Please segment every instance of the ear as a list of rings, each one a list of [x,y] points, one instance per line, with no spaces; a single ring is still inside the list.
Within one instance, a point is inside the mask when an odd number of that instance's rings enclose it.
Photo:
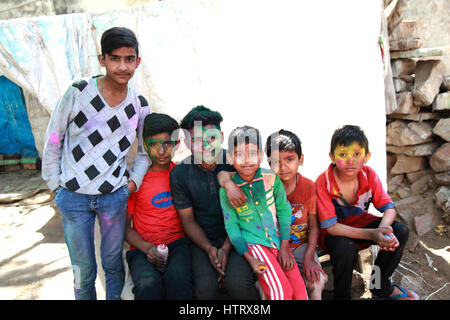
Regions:
[[[262,163],[264,158],[264,152],[262,151],[260,151],[259,162]]]
[[[143,145],[146,152],[148,153],[148,148],[146,143],[144,142],[143,141]]]
[[[299,166],[302,166],[304,162],[304,154],[302,153],[300,158],[299,161]]]
[[[136,68],[138,68],[141,62],[141,57],[138,57],[136,60]]]
[[[335,164],[335,157],[334,156],[330,151],[329,156],[333,164]]]
[[[224,141],[224,134],[221,130],[221,144],[220,142],[221,146]]]
[[[369,160],[371,156],[371,153],[369,152],[365,155],[364,162],[365,163],[367,163]]]
[[[233,157],[230,155],[231,154],[227,152],[226,155],[226,157],[228,164],[233,165],[234,165]]]
[[[101,54],[98,55],[99,64],[103,67],[105,67],[105,56]]]

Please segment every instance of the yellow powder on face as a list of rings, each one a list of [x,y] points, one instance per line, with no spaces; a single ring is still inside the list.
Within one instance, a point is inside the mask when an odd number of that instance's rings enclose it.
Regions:
[[[340,145],[336,148],[334,152],[334,156],[336,161],[347,161],[351,159],[356,160],[358,160],[362,158],[365,158],[366,154],[365,149],[361,147],[358,143],[354,142],[354,143],[348,146]]]

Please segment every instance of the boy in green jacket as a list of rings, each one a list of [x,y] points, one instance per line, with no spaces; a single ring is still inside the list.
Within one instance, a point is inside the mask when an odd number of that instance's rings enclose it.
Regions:
[[[258,167],[263,158],[260,134],[258,130],[248,126],[235,128],[230,134],[227,161],[234,166],[237,172],[231,178],[236,185],[241,188],[247,197],[247,203],[240,207],[235,208],[229,203],[225,188],[220,189],[220,200],[224,218],[225,227],[231,242],[239,254],[243,255],[257,275],[266,297],[271,300],[307,300],[305,285],[298,269],[294,267],[295,261],[289,248],[291,213],[291,206],[287,200],[285,191],[281,180],[272,171]]]

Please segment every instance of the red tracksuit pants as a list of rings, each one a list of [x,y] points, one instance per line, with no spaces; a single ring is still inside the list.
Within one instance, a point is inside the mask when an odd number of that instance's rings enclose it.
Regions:
[[[250,254],[255,258],[266,263],[267,268],[263,275],[257,275],[265,295],[268,300],[308,300],[305,284],[296,263],[290,270],[284,272],[277,259],[278,251],[276,248],[272,248],[257,244],[249,244],[248,246]],[[289,250],[290,254],[292,255],[291,251]]]

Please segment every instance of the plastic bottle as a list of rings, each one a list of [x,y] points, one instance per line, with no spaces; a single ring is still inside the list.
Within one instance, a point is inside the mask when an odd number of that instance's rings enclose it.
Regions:
[[[162,255],[166,263],[167,261],[169,252],[168,248],[166,244],[162,243],[157,246],[157,252],[161,255]],[[164,266],[165,267],[160,267],[158,268],[162,271],[164,271],[166,267]]]

